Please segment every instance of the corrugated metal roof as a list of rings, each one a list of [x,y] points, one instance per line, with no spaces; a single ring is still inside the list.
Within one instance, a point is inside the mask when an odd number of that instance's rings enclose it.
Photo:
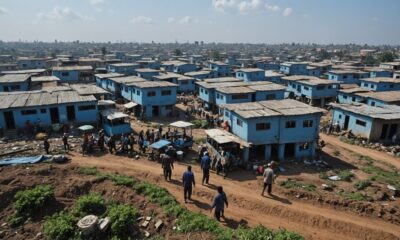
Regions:
[[[99,87],[94,84],[71,84],[70,87],[74,90],[80,95],[86,95],[103,94],[110,94],[109,92]]]
[[[400,92],[398,91],[390,91],[378,92],[374,92],[370,91],[372,92],[365,92],[357,93],[356,95],[367,98],[371,98],[374,99],[379,100],[390,103],[391,102],[399,102],[400,100]]]
[[[0,77],[0,83],[19,83],[27,81],[31,76],[32,75],[26,74],[7,74],[5,75]]]
[[[107,73],[105,74],[95,74],[95,77],[102,78],[106,78],[121,77],[126,75],[119,73]]]
[[[136,82],[131,82],[125,85],[132,86],[134,86],[140,88],[149,88],[166,87],[177,87],[177,85],[166,81],[140,81]]]
[[[58,77],[54,76],[41,76],[39,77],[32,77],[31,81],[34,82],[50,82],[59,81],[60,79]]]
[[[359,103],[360,104],[342,104],[332,103],[330,104],[335,110],[335,108],[361,115],[376,119],[393,120],[400,120],[400,106],[394,105],[388,105],[384,107],[377,107]]]
[[[60,67],[53,67],[52,71],[78,71],[89,70],[93,70],[93,67],[91,66],[64,66]]]

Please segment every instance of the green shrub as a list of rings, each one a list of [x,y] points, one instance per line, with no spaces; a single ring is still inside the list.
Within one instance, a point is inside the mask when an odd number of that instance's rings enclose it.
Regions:
[[[77,171],[78,173],[88,175],[97,175],[98,173],[98,171],[96,167],[79,167]]]
[[[289,180],[284,181],[280,182],[280,186],[281,186],[287,189],[304,189],[307,191],[312,192],[316,190],[316,186],[314,184],[310,183],[306,183]]]
[[[204,129],[208,128],[208,122],[206,120],[196,119],[198,120],[193,120],[191,123],[195,125],[192,127],[196,128],[200,128]]]
[[[57,213],[50,217],[46,219],[46,220],[43,227],[43,232],[46,239],[53,240],[66,240],[74,238],[78,233],[77,229],[75,226],[75,220],[73,216],[69,214],[62,212],[61,213]]]
[[[268,229],[261,225],[256,226],[258,227],[252,228],[244,228],[240,226],[236,231],[237,238],[240,240],[266,240],[273,239],[274,234],[272,230]]]
[[[79,197],[79,198],[75,204],[75,206],[73,212],[75,216],[82,217],[91,214],[98,215],[102,215],[106,210],[106,205],[104,200],[103,197],[97,194],[89,194]]]
[[[319,174],[319,178],[322,179],[328,179],[328,176],[326,172],[320,172]]]
[[[346,199],[358,201],[371,201],[372,199],[371,197],[366,194],[363,194],[359,192],[355,192],[355,193],[344,194],[346,195],[344,196]]]
[[[136,183],[136,181],[130,177],[124,176],[117,174],[113,174],[107,173],[109,174],[101,174],[98,176],[103,176],[107,179],[111,180],[114,184],[119,185],[130,187],[134,187]]]
[[[392,185],[398,189],[400,189],[400,174],[395,170],[393,170],[389,171],[373,165],[367,165],[362,169],[365,173],[372,174],[371,180],[380,182],[380,183]]]
[[[343,170],[341,171],[340,171],[338,175],[342,181],[346,181],[350,182],[354,176],[355,175],[348,170]]]
[[[120,204],[118,205],[111,206],[111,207],[107,214],[110,219],[111,225],[111,229],[112,235],[118,237],[122,238],[126,237],[130,233],[133,226],[136,225],[137,221],[136,220],[139,215],[139,213],[137,209],[129,205],[124,204]]]
[[[300,235],[296,233],[288,231],[285,229],[280,229],[279,231],[275,232],[274,240],[303,240],[304,238]]]
[[[356,189],[359,190],[363,190],[368,187],[371,186],[371,181],[369,180],[362,180],[355,183],[355,185]]]
[[[39,185],[34,188],[20,191],[16,193],[15,198],[14,209],[15,211],[13,215],[9,218],[9,222],[11,226],[17,226],[23,223],[24,220],[39,210],[47,204],[50,200],[54,199],[54,191],[50,185]]]

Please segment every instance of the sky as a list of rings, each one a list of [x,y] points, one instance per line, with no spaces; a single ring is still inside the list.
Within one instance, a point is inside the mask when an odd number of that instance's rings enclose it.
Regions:
[[[74,41],[119,42],[192,42],[197,41],[235,43],[315,43],[328,44],[333,43],[383,44],[400,45],[400,0],[210,0],[0,0],[0,40],[7,41],[56,41]]]

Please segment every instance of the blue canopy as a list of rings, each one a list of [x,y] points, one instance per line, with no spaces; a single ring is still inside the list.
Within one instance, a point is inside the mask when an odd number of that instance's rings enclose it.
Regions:
[[[26,157],[19,157],[2,160],[0,162],[0,166],[5,165],[9,165],[26,164],[31,164],[40,162],[46,159],[46,157],[42,155],[38,155],[40,156]]]
[[[153,149],[160,149],[171,144],[171,142],[167,140],[161,139],[163,140],[160,140],[150,145]]]

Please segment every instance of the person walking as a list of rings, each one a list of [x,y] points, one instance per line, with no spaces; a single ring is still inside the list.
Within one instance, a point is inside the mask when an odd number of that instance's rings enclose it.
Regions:
[[[68,137],[67,133],[64,133],[62,139],[64,147],[64,148],[65,151],[69,151],[70,149],[70,147],[68,141]]]
[[[221,186],[220,185],[217,189],[218,194],[216,196],[213,201],[213,203],[211,207],[211,211],[215,208],[214,212],[214,216],[218,222],[219,221],[220,221],[221,216],[224,217],[224,212],[225,204],[227,208],[228,207],[228,203],[226,195],[223,190],[223,187]]]
[[[201,160],[201,168],[203,171],[203,175],[202,182],[203,186],[205,181],[206,184],[209,184],[209,173],[211,165],[211,160],[208,152],[205,152],[203,158]]]
[[[184,197],[185,203],[187,203],[187,199],[191,200],[192,190],[192,186],[194,189],[195,185],[195,180],[194,175],[192,171],[192,167],[188,165],[187,169],[188,170],[184,172],[182,179],[184,190]]]
[[[273,183],[275,179],[275,175],[273,169],[271,168],[271,164],[269,163],[263,174],[263,183],[264,181],[263,189],[261,195],[264,196],[264,192],[266,188],[268,188],[267,191],[269,195],[271,195],[272,189],[272,183]]]
[[[160,159],[161,157],[161,164],[163,169],[164,177],[166,181],[171,181],[172,169],[174,168],[173,163],[173,162],[170,156],[164,153],[165,154],[161,154]]]
[[[46,153],[47,154],[51,154],[49,153],[50,145],[50,144],[47,138],[46,138],[43,143],[44,149]]]

